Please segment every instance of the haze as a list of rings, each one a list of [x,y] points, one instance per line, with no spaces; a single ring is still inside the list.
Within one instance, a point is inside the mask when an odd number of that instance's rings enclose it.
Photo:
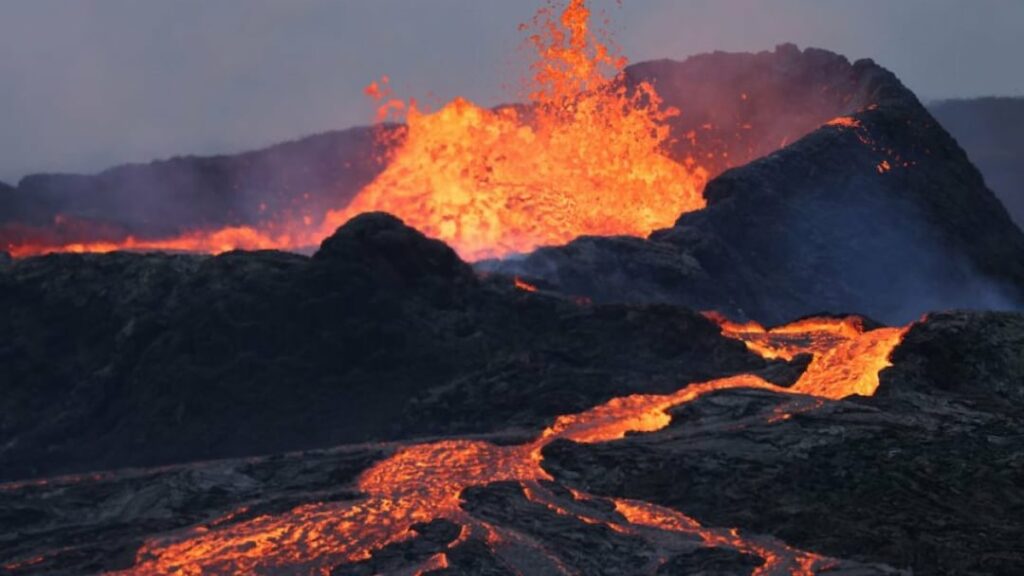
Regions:
[[[5,0],[0,6],[0,180],[12,182],[32,172],[94,172],[115,164],[186,154],[230,153],[328,130],[368,123],[374,115],[362,87],[382,74],[390,75],[399,94],[438,103],[458,94],[488,105],[516,98],[516,83],[524,69],[517,24],[528,19],[541,1],[473,0],[288,0],[191,0],[138,2],[133,0]],[[612,18],[617,39],[631,61],[684,57],[709,50],[758,51],[786,42],[831,49],[854,59],[870,57],[892,70],[923,99],[1024,94],[1024,2],[1017,0],[629,0],[596,0],[594,6]]]

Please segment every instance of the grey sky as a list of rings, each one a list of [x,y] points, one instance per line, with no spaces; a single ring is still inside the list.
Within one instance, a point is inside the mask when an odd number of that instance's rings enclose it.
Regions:
[[[503,84],[514,84],[520,73],[518,22],[526,21],[543,0],[0,0],[0,179],[11,183],[27,173],[42,171],[96,171],[114,164],[188,153],[205,154],[253,148],[312,133],[369,122],[373,111],[361,90],[371,80],[388,73],[401,95],[444,99],[459,94],[489,105],[512,97]],[[1024,94],[1024,0],[623,0],[621,9],[614,0],[593,0],[614,18],[618,41],[632,61],[662,57],[679,58],[711,50],[763,50],[785,41],[831,49],[855,59],[869,56],[893,70],[923,98]]]

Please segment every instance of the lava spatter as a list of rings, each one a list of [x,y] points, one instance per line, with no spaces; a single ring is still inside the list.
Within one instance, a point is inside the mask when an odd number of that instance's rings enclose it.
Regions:
[[[408,129],[404,139],[391,155],[387,168],[343,210],[329,212],[324,221],[323,235],[363,211],[385,211],[397,215],[408,224],[451,245],[464,258],[474,260],[528,251],[543,245],[565,243],[580,235],[644,235],[673,223],[681,214],[704,207],[703,189],[709,173],[692,161],[680,164],[665,155],[670,139],[667,121],[679,111],[664,108],[654,87],[647,83],[627,89],[619,76],[627,62],[592,30],[589,8],[583,0],[571,0],[562,12],[545,7],[525,30],[536,53],[527,107],[482,108],[465,99],[457,99],[434,112],[422,112],[413,101],[403,105],[387,98],[384,111],[402,111]],[[370,91],[385,100],[379,87]]]
[[[565,243],[581,235],[643,235],[672,224],[681,214],[704,207],[703,189],[710,174],[690,155],[680,163],[666,156],[671,140],[668,120],[680,112],[664,105],[650,82],[628,87],[621,77],[626,61],[591,23],[591,12],[585,0],[570,0],[562,9],[554,2],[540,9],[531,23],[521,26],[535,54],[524,105],[488,109],[458,97],[434,112],[393,97],[387,76],[367,87],[366,94],[379,102],[378,120],[391,119],[405,122],[402,130],[380,130],[385,169],[347,205],[299,218],[270,218],[260,225],[191,231],[176,237],[151,239],[132,237],[94,242],[58,243],[32,240],[2,247],[17,258],[50,252],[90,252],[171,250],[216,253],[237,249],[302,249],[317,245],[352,217],[367,211],[388,211],[427,235],[446,241],[465,259],[472,260],[525,252],[544,245]]]
[[[614,512],[597,515],[557,503],[541,482],[553,480],[543,467],[543,448],[557,439],[586,443],[613,441],[631,433],[655,432],[671,423],[667,410],[719,390],[757,388],[791,396],[790,411],[812,410],[830,400],[875,391],[878,370],[888,365],[889,352],[902,340],[903,329],[866,330],[858,318],[808,320],[769,330],[753,324],[738,325],[719,319],[726,335],[746,341],[751,348],[771,357],[790,357],[805,353],[813,355],[810,366],[794,387],[783,389],[753,375],[740,375],[686,386],[671,395],[628,395],[579,413],[560,417],[533,442],[505,447],[481,440],[457,439],[405,446],[364,472],[357,483],[363,497],[358,501],[311,503],[283,513],[212,528],[200,527],[150,540],[139,550],[135,566],[123,575],[269,573],[286,570],[292,573],[329,574],[334,566],[370,559],[375,551],[412,537],[415,524],[445,519],[463,526],[458,542],[472,536],[483,540],[499,560],[513,548],[518,555],[527,550],[547,558],[543,545],[516,531],[478,518],[463,508],[462,494],[466,489],[501,482],[519,482],[527,499],[588,524],[601,524],[620,533],[644,539],[661,551],[693,545],[694,539],[709,547],[723,547],[759,557],[765,562],[755,574],[813,574],[835,565],[837,561],[792,548],[772,537],[742,535],[734,529],[705,527],[680,512],[644,502],[613,498]],[[420,571],[445,565],[447,556],[440,554],[430,557]],[[575,500],[601,500],[579,491],[571,492]],[[550,558],[554,571],[572,573]],[[770,422],[785,419],[784,413],[772,415]],[[649,572],[658,568],[654,559]]]

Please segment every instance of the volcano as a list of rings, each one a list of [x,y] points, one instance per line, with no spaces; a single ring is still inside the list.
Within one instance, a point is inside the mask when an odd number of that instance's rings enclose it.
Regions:
[[[664,144],[667,157],[679,163],[680,171],[663,167],[660,159],[649,167],[698,194],[701,199],[669,202],[669,212],[650,220],[645,209],[627,216],[619,206],[611,217],[583,206],[637,205],[638,194],[660,194],[643,185],[628,192],[616,189],[614,172],[558,174],[534,164],[527,171],[545,176],[527,185],[512,167],[499,175],[493,168],[497,147],[479,155],[451,151],[446,138],[478,143],[484,121],[499,130],[515,130],[501,111],[477,110],[472,104],[457,104],[427,116],[414,114],[413,145],[404,143],[404,131],[389,125],[320,136],[237,157],[169,160],[146,166],[119,167],[98,176],[33,176],[4,193],[8,224],[0,226],[0,240],[17,256],[48,250],[103,251],[124,247],[219,252],[236,246],[312,250],[323,234],[363,210],[391,209],[431,234],[456,242],[456,248],[477,258],[500,254],[502,260],[482,260],[480,269],[531,278],[559,291],[600,302],[667,302],[772,323],[825,311],[856,311],[887,322],[905,323],[932,309],[984,308],[1014,309],[1020,306],[1024,284],[1024,236],[956,142],[894,75],[869,60],[851,64],[846,58],[814,48],[801,51],[791,44],[758,54],[713,53],[680,61],[645,62],[622,69],[620,90],[637,95],[637,87],[657,87],[660,116],[669,132],[651,143],[623,136],[624,145],[638,155],[648,154],[636,146]],[[564,192],[566,178],[597,178],[583,183],[584,192],[565,192],[568,202],[545,199],[523,207],[522,200],[482,196],[474,208],[459,198],[472,194],[467,187],[488,186],[509,195],[515,189],[496,183],[521,180],[523,185]],[[505,217],[477,211],[503,205],[505,211],[525,210],[524,217]],[[444,200],[414,199],[419,190],[446,189]],[[452,167],[436,169],[436,148],[449,149]],[[573,120],[569,132],[591,130],[591,119]],[[516,255],[516,249],[551,242],[562,244]],[[286,222],[315,222],[297,231]],[[572,240],[581,231],[606,232]],[[664,189],[674,195],[679,190],[674,184]],[[511,147],[530,150],[528,142]]]
[[[708,208],[682,215],[674,225],[643,238],[581,238],[562,247],[552,247],[486,268],[543,280],[564,291],[600,301],[669,302],[772,323],[823,311],[855,310],[886,322],[904,323],[936,308],[1018,308],[1024,279],[1024,236],[959,146],[894,75],[868,60],[854,63],[828,52],[784,46],[771,53],[752,55],[713,54],[678,63],[665,62],[636,65],[631,74],[663,78],[655,84],[677,86],[681,94],[691,93],[697,78],[718,75],[756,95],[752,85],[769,85],[769,101],[789,101],[789,93],[803,86],[812,102],[834,90],[843,95],[818,104],[820,110],[837,115],[790,145],[724,173],[709,182],[704,192]],[[815,110],[799,98],[793,98],[796,110]],[[674,92],[662,89],[668,102]]]
[[[627,65],[602,32],[591,29],[586,2],[573,0],[562,10],[551,4],[525,27],[539,56],[523,103],[486,109],[460,98],[432,112],[395,96],[386,77],[366,89],[380,103],[381,124],[317,136],[234,157],[188,158],[115,168],[95,176],[36,176],[2,187],[0,284],[0,574],[793,574],[1016,574],[1024,567],[1024,410],[1024,236],[958,144],[891,72],[872,62],[786,44],[758,54],[721,53]]]

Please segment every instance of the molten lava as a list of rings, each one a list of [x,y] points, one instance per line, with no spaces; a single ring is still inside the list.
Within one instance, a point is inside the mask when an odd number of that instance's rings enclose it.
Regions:
[[[482,539],[495,555],[511,562],[529,540],[513,530],[482,521],[462,508],[461,495],[466,488],[502,481],[520,482],[527,500],[544,505],[556,513],[656,542],[661,551],[693,545],[694,538],[704,546],[729,548],[764,559],[756,575],[781,573],[807,575],[831,568],[835,561],[793,548],[771,537],[747,537],[732,529],[709,528],[675,510],[643,502],[613,498],[614,513],[581,512],[562,503],[539,481],[552,479],[543,467],[542,449],[557,439],[586,443],[615,441],[630,433],[654,432],[670,424],[669,409],[721,389],[756,388],[791,397],[766,422],[782,422],[795,412],[813,410],[828,401],[855,394],[871,394],[893,348],[901,341],[904,329],[885,328],[867,331],[859,319],[811,319],[769,330],[754,324],[732,324],[718,317],[724,334],[745,341],[750,348],[770,358],[812,354],[811,365],[793,388],[781,388],[750,374],[688,385],[669,395],[635,395],[616,399],[579,414],[561,416],[531,443],[507,446],[479,440],[459,439],[406,446],[364,472],[357,483],[363,498],[358,501],[309,503],[282,514],[264,516],[232,525],[217,522],[148,541],[139,549],[134,567],[123,572],[133,575],[231,573],[329,573],[333,566],[367,559],[384,546],[411,538],[413,524],[446,518],[463,526],[463,533],[451,548],[471,537]],[[426,560],[420,571],[445,565],[448,557],[441,553]],[[532,541],[537,563],[550,556],[543,547]],[[658,567],[655,559],[650,566],[637,566],[637,573],[653,573]],[[553,571],[564,572],[556,558],[548,558]],[[573,491],[576,502],[595,498]]]
[[[778,358],[789,360],[800,354],[812,354],[812,360],[805,372],[792,390],[796,392],[836,400],[855,394],[865,396],[872,396],[879,386],[878,373],[889,365],[888,354],[903,338],[907,328],[883,328],[867,331],[861,318],[852,316],[841,318],[810,318],[768,330],[756,323],[732,323],[717,314],[706,315],[718,322],[726,336],[744,341],[749,349],[768,359]]]
[[[523,27],[537,55],[525,106],[485,109],[459,97],[435,112],[423,112],[413,100],[407,103],[391,98],[387,77],[368,86],[366,94],[381,101],[379,119],[404,115],[404,131],[380,131],[388,137],[387,168],[347,206],[326,212],[321,221],[282,222],[267,227],[192,232],[179,238],[62,244],[27,243],[6,248],[17,257],[53,251],[172,250],[220,252],[238,248],[297,248],[314,246],[354,215],[368,211],[388,211],[427,235],[448,242],[464,259],[473,260],[528,251],[542,245],[565,243],[580,235],[644,235],[671,224],[683,213],[704,207],[703,191],[709,173],[691,158],[680,164],[665,155],[671,138],[665,121],[680,112],[664,108],[653,86],[645,82],[628,88],[620,75],[626,63],[590,26],[590,12],[584,0],[573,0],[559,13],[553,6],[540,10],[532,23]]]
[[[583,0],[573,0],[555,23],[551,10],[543,9],[533,25],[541,29],[530,38],[538,54],[529,108],[484,109],[464,99],[456,99],[435,113],[422,113],[413,101],[404,107],[388,100],[387,109],[406,109],[407,134],[383,173],[344,210],[330,212],[325,219],[325,233],[364,211],[385,211],[396,215],[410,225],[453,246],[464,258],[472,260],[528,251],[542,245],[564,243],[580,235],[645,235],[658,228],[671,225],[681,213],[704,207],[702,192],[708,173],[697,166],[679,164],[663,154],[670,135],[664,120],[679,111],[663,111],[655,89],[646,83],[631,91],[615,78],[626,62],[596,38],[589,27],[589,11]],[[378,85],[369,92],[384,98]]]

